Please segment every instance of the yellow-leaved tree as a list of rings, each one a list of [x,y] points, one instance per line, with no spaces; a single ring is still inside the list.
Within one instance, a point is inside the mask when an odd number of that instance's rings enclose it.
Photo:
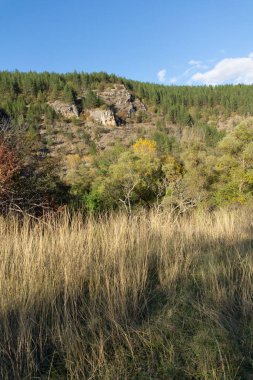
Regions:
[[[134,152],[139,155],[149,155],[154,156],[156,153],[157,148],[157,144],[156,141],[150,139],[140,138],[134,143],[133,148]]]

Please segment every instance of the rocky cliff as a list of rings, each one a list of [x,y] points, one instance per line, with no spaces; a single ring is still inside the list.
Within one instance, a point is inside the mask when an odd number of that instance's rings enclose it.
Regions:
[[[72,104],[67,104],[61,101],[57,100],[49,104],[55,111],[55,112],[59,113],[66,118],[79,117],[79,113],[77,108],[76,105]]]
[[[105,89],[106,90],[96,93],[104,102],[104,103],[113,108],[114,112],[119,123],[122,121],[124,121],[137,111],[145,111],[146,109],[144,105],[140,100],[135,98],[125,86],[121,84],[115,84],[113,87]]]
[[[95,122],[104,126],[113,127],[115,127],[117,124],[115,118],[114,112],[111,110],[110,109],[106,110],[99,109],[89,110],[89,115]]]

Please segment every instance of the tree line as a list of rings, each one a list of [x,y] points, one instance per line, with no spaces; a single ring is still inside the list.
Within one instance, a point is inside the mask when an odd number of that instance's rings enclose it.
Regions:
[[[104,86],[117,83],[123,84],[136,96],[149,106],[153,108],[154,112],[167,117],[170,122],[190,125],[200,120],[203,115],[209,116],[222,114],[228,117],[235,113],[247,116],[253,114],[253,86],[247,85],[199,86],[167,86],[149,83],[144,83],[130,80],[105,73],[73,73],[59,74],[46,72],[40,73],[33,72],[23,73],[16,71],[14,72],[0,72],[0,109],[2,114],[6,114],[19,121],[29,113],[28,120],[31,115],[43,112],[43,108],[47,107],[48,100],[62,99],[69,103],[77,103],[79,99],[83,100],[79,106],[84,107],[99,106],[100,102],[97,98],[91,97],[93,92],[88,90],[103,90]],[[84,92],[88,92],[88,99],[85,100]],[[33,108],[27,109],[31,104],[35,104]]]

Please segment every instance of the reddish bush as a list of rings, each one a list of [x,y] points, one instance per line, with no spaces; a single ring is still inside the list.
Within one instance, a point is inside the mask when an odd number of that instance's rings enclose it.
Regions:
[[[14,175],[18,172],[20,168],[19,161],[17,155],[14,150],[13,150],[7,146],[3,143],[0,142],[0,197],[6,196],[11,191],[13,184]]]

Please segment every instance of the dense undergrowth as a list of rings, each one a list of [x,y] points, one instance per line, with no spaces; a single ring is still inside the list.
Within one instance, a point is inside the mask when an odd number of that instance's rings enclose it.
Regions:
[[[237,210],[208,213],[198,212],[175,220],[170,213],[140,212],[130,217],[122,213],[100,218],[89,217],[85,220],[77,215],[71,218],[67,214],[35,222],[27,217],[21,224],[15,216],[0,220],[0,244],[1,248],[0,269],[0,379],[102,379],[114,380],[179,379],[250,379],[253,370],[252,263],[252,224],[250,211]]]

